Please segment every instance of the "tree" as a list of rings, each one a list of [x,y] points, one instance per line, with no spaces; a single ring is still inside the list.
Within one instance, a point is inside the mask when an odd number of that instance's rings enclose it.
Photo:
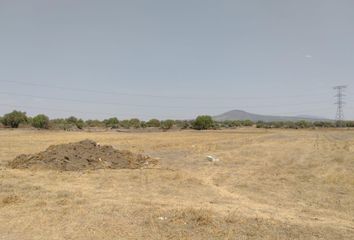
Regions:
[[[84,128],[85,124],[85,123],[82,119],[78,119],[78,121],[76,123],[77,128],[82,129]]]
[[[211,116],[205,115],[201,115],[203,116],[198,116],[194,122],[193,123],[193,128],[199,130],[203,130],[210,129],[214,127],[214,122]]]
[[[161,125],[161,129],[166,130],[168,130],[172,128],[174,124],[174,121],[172,120],[164,120],[163,122],[162,120],[160,127]]]
[[[249,120],[242,120],[244,121],[240,121],[240,125],[243,126],[253,126],[254,125],[253,121]]]
[[[27,121],[27,117],[25,112],[18,111],[14,110],[13,112],[6,114],[3,116],[2,121],[3,125],[13,128],[18,128],[21,123],[26,123]]]
[[[145,128],[148,127],[147,124],[148,123],[144,121],[140,121],[140,126],[141,128]]]
[[[89,127],[103,127],[105,124],[99,120],[94,120],[90,119],[85,121],[85,125]]]
[[[36,116],[32,119],[32,126],[36,128],[47,129],[49,128],[49,119],[46,115],[42,114],[40,114]]]
[[[70,117],[65,120],[67,124],[76,126],[77,128],[81,129],[83,128],[85,123],[84,122],[82,119],[77,119],[76,117],[72,116]]]
[[[129,129],[130,128],[130,124],[129,120],[124,120],[120,121],[120,126],[126,129]]]
[[[147,127],[160,127],[160,121],[157,119],[151,119],[146,123]]]
[[[295,123],[298,128],[309,128],[313,126],[314,125],[310,122],[309,122],[302,120],[303,121],[298,121]]]
[[[114,128],[118,128],[119,124],[119,120],[115,117],[107,119],[106,119],[103,121],[106,127]]]
[[[346,127],[353,128],[354,126],[354,121],[346,121]]]
[[[139,128],[141,127],[141,123],[139,119],[135,118],[131,119],[129,121],[129,126],[135,128]]]
[[[185,129],[191,128],[192,124],[192,121],[190,120],[175,120],[174,123],[178,128]]]

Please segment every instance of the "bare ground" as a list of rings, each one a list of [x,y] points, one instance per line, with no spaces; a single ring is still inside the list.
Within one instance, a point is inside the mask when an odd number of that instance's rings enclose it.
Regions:
[[[0,130],[0,239],[136,239],[354,239],[354,132],[334,130],[264,130],[251,128],[228,131],[209,131],[201,132],[189,131],[160,133],[62,132],[19,130]],[[20,154],[36,153],[45,150],[49,145],[79,141],[89,139],[118,148],[149,155],[154,158],[159,158],[159,167],[140,169],[107,169],[67,172],[45,170],[11,169],[5,167],[6,163]],[[213,163],[204,159],[208,154],[219,158],[220,162]]]

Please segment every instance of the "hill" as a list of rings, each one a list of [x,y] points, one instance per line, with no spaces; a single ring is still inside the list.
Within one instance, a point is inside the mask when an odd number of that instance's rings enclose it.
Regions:
[[[302,120],[314,122],[315,121],[331,121],[333,120],[312,116],[303,115],[297,116],[279,116],[265,115],[255,114],[240,110],[234,110],[221,114],[213,117],[213,119],[217,121],[234,120],[250,120],[255,122],[260,121],[270,122],[271,121],[302,121]]]

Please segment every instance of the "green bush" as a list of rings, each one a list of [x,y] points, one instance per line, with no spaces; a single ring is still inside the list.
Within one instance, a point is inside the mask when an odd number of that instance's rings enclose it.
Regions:
[[[163,120],[165,121],[161,121],[161,129],[166,130],[167,130],[171,129],[174,125],[174,120]]]
[[[126,129],[129,129],[130,127],[129,120],[123,120],[121,121],[120,122],[120,126]]]
[[[193,128],[198,130],[202,130],[211,129],[214,127],[214,122],[211,116],[205,115],[201,116],[198,116],[194,122],[193,123]]]
[[[147,127],[160,127],[160,123],[161,124],[159,120],[157,119],[151,119],[146,123]]]
[[[106,127],[114,128],[118,128],[119,126],[119,120],[115,117],[107,119],[106,119],[102,122],[104,123]]]
[[[190,120],[175,120],[174,123],[178,128],[183,129],[188,129],[192,127],[192,121]]]
[[[28,122],[27,121],[27,117],[25,112],[21,112],[15,110],[10,113],[5,114],[2,119],[3,126],[4,125],[8,127],[14,128],[18,128],[20,124]]]
[[[241,120],[239,121],[238,121],[241,126],[253,126],[254,124],[254,122],[250,120]]]
[[[98,120],[86,120],[85,123],[86,126],[91,127],[104,127],[105,125],[102,121]]]
[[[313,123],[312,122],[304,121],[299,121],[295,123],[298,128],[309,128],[313,127]]]
[[[345,125],[347,126],[345,127],[353,128],[354,126],[354,121],[346,121]]]
[[[31,124],[32,126],[36,128],[47,129],[49,128],[49,119],[46,115],[42,114],[40,114],[36,116],[32,119]]]
[[[129,121],[129,127],[135,128],[139,128],[141,127],[141,123],[139,119],[135,118],[131,119]]]
[[[145,128],[148,127],[147,122],[145,121],[140,121],[140,126],[141,128]]]
[[[75,126],[79,129],[83,129],[85,123],[84,122],[82,119],[77,119],[76,117],[72,116],[70,117],[65,120],[66,124],[68,124],[70,126]]]
[[[313,124],[315,127],[324,128],[328,127],[332,125],[331,122],[329,125],[328,123],[330,122],[319,121],[314,122]]]
[[[266,122],[262,121],[258,121],[257,123],[256,121],[256,128],[269,128],[269,126]]]
[[[232,128],[243,126],[242,123],[243,123],[242,121],[234,120],[226,120],[220,123],[220,125],[221,127]]]

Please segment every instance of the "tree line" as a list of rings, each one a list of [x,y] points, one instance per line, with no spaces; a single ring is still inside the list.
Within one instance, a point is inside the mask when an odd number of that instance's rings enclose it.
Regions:
[[[258,128],[277,128],[294,129],[317,128],[351,127],[354,127],[354,121],[334,122],[319,121],[315,122],[303,121],[295,121],[297,122],[287,121],[264,122],[262,121],[254,122],[250,120],[220,121],[214,121],[211,116],[205,115],[199,116],[193,120],[165,120],[151,119],[147,121],[143,121],[136,118],[121,120],[115,117],[110,118],[103,120],[85,120],[72,116],[67,118],[49,119],[49,117],[43,114],[38,115],[33,117],[27,116],[26,112],[23,112],[15,110],[0,117],[0,122],[4,127],[15,128],[22,126],[31,126],[40,129],[55,129],[68,130],[90,128],[130,129],[151,128],[159,128],[163,130],[168,130],[172,128],[185,129],[194,129],[199,130],[228,128],[247,127],[254,126]]]

